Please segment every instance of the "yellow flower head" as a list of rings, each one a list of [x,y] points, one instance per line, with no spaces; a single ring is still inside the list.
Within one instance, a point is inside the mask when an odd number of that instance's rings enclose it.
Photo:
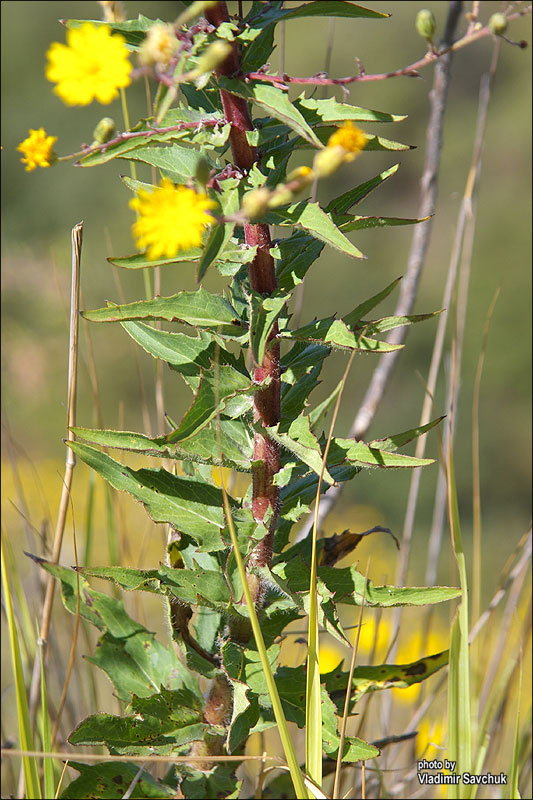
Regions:
[[[153,260],[163,257],[173,258],[180,251],[201,246],[201,237],[204,229],[213,221],[207,210],[217,207],[216,203],[203,194],[185,186],[175,186],[171,180],[164,178],[161,183],[153,192],[140,190],[137,197],[130,201],[130,207],[139,213],[139,217],[133,226],[133,233],[139,248],[146,248],[149,259]]]
[[[56,42],[52,44],[47,53],[48,63],[46,70],[47,79],[58,84],[53,91],[68,105],[87,105],[95,99],[102,104],[108,104],[118,96],[118,89],[128,86],[131,81],[130,75],[131,69],[124,37],[119,34],[112,34],[110,29],[104,25],[97,26],[87,21],[78,28],[67,30],[67,45]]]
[[[178,42],[172,25],[161,23],[155,23],[149,30],[141,46],[139,54],[139,60],[141,64],[151,65],[152,64],[160,64],[165,67],[168,65],[178,46]]]
[[[328,138],[327,148],[342,147],[346,152],[344,160],[351,161],[363,150],[367,143],[368,139],[367,135],[350,121],[345,121],[341,127],[339,128]]]
[[[17,146],[17,150],[23,153],[22,163],[26,164],[25,171],[31,171],[38,166],[43,167],[49,167],[55,159],[52,148],[58,137],[47,136],[45,129],[41,128],[38,130],[29,129],[29,136]]]

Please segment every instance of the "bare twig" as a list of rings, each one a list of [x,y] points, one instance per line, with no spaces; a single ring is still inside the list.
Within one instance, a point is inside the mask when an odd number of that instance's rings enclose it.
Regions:
[[[470,44],[493,34],[489,25],[476,29],[470,27],[463,37],[454,42],[445,35],[439,50],[430,50],[420,59],[405,67],[390,72],[373,74],[362,72],[358,75],[339,78],[330,78],[326,74],[321,73],[308,77],[293,77],[283,73],[279,75],[271,75],[260,71],[245,73],[243,77],[248,81],[252,80],[270,83],[279,88],[288,89],[290,84],[321,86],[344,86],[354,83],[381,81],[396,77],[421,77],[418,70],[442,59]],[[510,21],[530,13],[531,7],[529,6],[514,13],[506,15],[507,20]],[[458,13],[459,13],[462,2],[451,3],[459,6]],[[508,42],[524,47],[528,44]]]

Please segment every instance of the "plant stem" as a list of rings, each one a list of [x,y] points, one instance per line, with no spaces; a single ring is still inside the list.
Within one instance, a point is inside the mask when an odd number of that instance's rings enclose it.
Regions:
[[[279,445],[268,436],[256,433],[254,441],[253,489],[252,510],[256,521],[262,522],[271,509],[272,514],[269,533],[258,545],[251,558],[251,564],[262,566],[269,564],[272,556],[273,533],[277,520],[279,496],[279,489],[273,484],[273,477],[280,469],[280,456]],[[260,421],[264,427],[277,424],[280,419],[280,353],[279,344],[276,340],[278,329],[274,326],[262,363],[255,366],[254,381],[259,383],[270,378],[269,385],[255,394],[254,421]],[[247,101],[222,89],[220,91],[225,119],[231,124],[230,141],[234,163],[243,173],[248,173],[257,160],[256,150],[248,143],[247,132],[254,130]],[[271,240],[268,224],[245,224],[244,229],[246,244],[258,247],[257,254],[249,267],[250,282],[252,290],[267,296],[276,290],[276,281],[274,260],[270,254]],[[240,56],[237,43],[233,42],[233,50],[217,70],[217,75],[230,77],[240,72]],[[221,2],[206,11],[207,20],[216,27],[229,20],[226,2]]]

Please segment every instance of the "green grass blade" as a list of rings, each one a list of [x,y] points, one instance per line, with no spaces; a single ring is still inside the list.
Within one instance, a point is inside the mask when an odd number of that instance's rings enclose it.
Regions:
[[[471,731],[469,657],[468,641],[469,637],[468,590],[465,556],[462,541],[451,443],[448,449],[447,478],[448,506],[449,521],[453,546],[458,568],[461,593],[461,602],[452,625],[450,648],[448,695],[448,724],[449,736],[448,745],[449,759],[456,761],[456,773],[472,772],[471,763]],[[450,785],[448,789],[448,797],[458,800],[465,797],[470,798],[473,789]]]
[[[3,535],[1,541],[1,572],[4,591],[6,617],[8,626],[11,649],[12,664],[15,682],[17,709],[21,751],[34,751],[34,747],[25,685],[16,623],[14,613],[10,586],[4,556]],[[35,758],[22,756],[26,797],[40,799],[42,795],[38,777],[37,766]]]
[[[50,719],[48,711],[46,683],[42,648],[40,648],[41,682],[42,735],[42,747],[44,753],[50,753],[52,749]],[[51,798],[55,796],[54,769],[53,760],[49,758],[43,758],[44,797]]]
[[[514,741],[510,778],[509,796],[510,800],[520,799],[520,795],[518,783],[519,775],[520,733],[520,706],[522,691],[522,681],[523,667],[521,658],[520,667],[520,676],[518,690],[517,706]]]
[[[310,576],[310,599],[308,627],[307,667],[306,690],[306,771],[313,782],[320,786],[322,785],[322,718],[319,651],[318,607],[317,584],[316,527],[316,513],[313,533],[313,543]]]
[[[300,800],[307,800],[308,793],[305,787],[304,780],[294,749],[274,677],[271,670],[261,629],[248,584],[246,573],[239,547],[228,498],[226,493],[223,473],[220,468],[220,478],[226,517],[231,536],[234,554],[243,588],[253,633],[260,658],[283,748],[291,776],[296,796]]]

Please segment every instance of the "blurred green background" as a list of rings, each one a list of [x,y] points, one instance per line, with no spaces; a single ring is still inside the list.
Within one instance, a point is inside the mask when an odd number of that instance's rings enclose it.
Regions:
[[[82,219],[85,225],[82,271],[83,307],[98,307],[120,297],[117,276],[127,302],[143,296],[142,276],[111,268],[105,258],[134,252],[131,228],[130,194],[117,176],[130,173],[127,161],[85,170],[64,164],[26,174],[15,147],[36,127],[59,137],[55,149],[61,155],[77,151],[103,116],[111,115],[122,129],[120,101],[105,107],[66,108],[44,78],[45,54],[51,42],[66,40],[59,18],[101,18],[97,2],[2,2],[2,344],[3,418],[12,438],[4,437],[3,461],[8,443],[41,474],[48,471],[58,485],[64,451],[71,227]],[[456,465],[465,538],[470,547],[472,502],[471,405],[474,378],[487,311],[496,290],[501,289],[491,326],[481,392],[481,472],[486,568],[495,575],[484,587],[491,594],[502,563],[531,521],[530,412],[531,386],[530,230],[531,52],[503,44],[490,108],[480,188],[457,429]],[[420,80],[405,78],[350,86],[350,103],[409,116],[402,124],[366,126],[368,131],[417,146],[416,150],[394,153],[369,153],[320,187],[319,199],[325,201],[400,161],[399,174],[359,206],[358,213],[416,217],[433,67],[425,67]],[[421,58],[426,47],[414,29],[419,2],[372,2],[370,8],[393,12],[390,20],[301,20],[285,23],[285,72],[308,76],[324,68],[330,30],[334,38],[330,72],[334,77],[355,74],[357,56],[369,72],[390,71]],[[460,51],[454,58],[445,127],[438,203],[430,247],[415,310],[419,313],[440,308],[456,222],[472,154],[480,77],[489,67],[493,45],[489,37]],[[351,236],[369,260],[354,262],[327,248],[311,270],[306,285],[302,321],[336,312],[345,313],[405,272],[412,227],[360,232]],[[143,429],[136,361],[130,340],[119,326],[91,327],[105,428]],[[426,379],[437,322],[433,321],[412,328],[390,387],[370,430],[373,439],[417,425],[425,391],[417,373]],[[401,532],[410,476],[399,471],[373,472],[356,478],[345,492],[336,517],[342,527],[381,524]],[[337,426],[338,435],[346,435],[377,361],[369,354],[355,359]],[[424,562],[438,465],[425,470],[414,538],[414,567]],[[78,423],[94,425],[93,404],[86,362],[87,334],[82,325]],[[176,420],[185,411],[190,397],[177,374],[164,370],[165,410]],[[164,269],[161,278],[163,295],[194,287],[194,267],[187,264]],[[126,2],[129,18],[141,13],[168,21],[177,17],[179,2]],[[320,401],[340,378],[346,359],[339,353],[330,359],[312,399]],[[151,358],[141,351],[138,357],[147,390],[155,435],[154,368]],[[145,87],[141,82],[127,90],[132,123],[146,114]],[[512,24],[507,34],[514,40],[532,38],[529,17]],[[439,33],[443,30],[448,3],[432,2]],[[444,409],[445,369],[435,399],[435,416]],[[501,9],[500,2],[481,2],[482,20]],[[398,297],[392,296],[378,311],[391,313]],[[222,285],[215,275],[208,275],[207,288]],[[429,446],[431,455],[438,455],[435,434]],[[11,536],[21,521],[10,515]],[[294,163],[310,163],[309,151]],[[275,50],[271,68],[278,69],[279,57]]]

